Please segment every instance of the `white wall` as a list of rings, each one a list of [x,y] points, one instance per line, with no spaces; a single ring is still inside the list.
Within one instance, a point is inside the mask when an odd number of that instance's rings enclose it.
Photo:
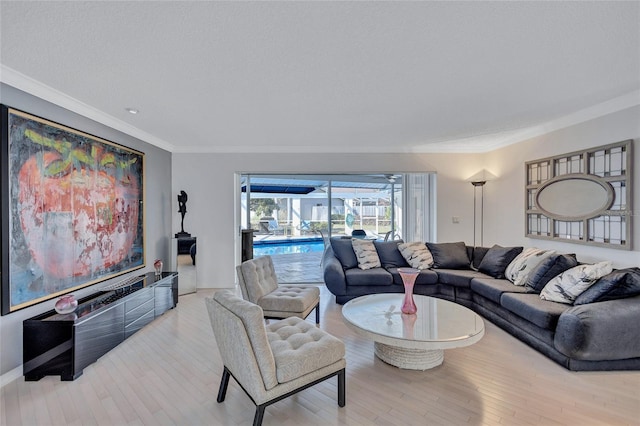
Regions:
[[[161,258],[168,266],[169,252],[169,237],[172,219],[169,199],[171,195],[171,154],[163,150],[139,140],[18,90],[10,86],[0,84],[0,101],[4,104],[66,125],[143,152],[145,153],[145,249],[146,265],[145,269],[135,271],[128,275],[139,275],[153,270],[152,262],[156,258]],[[0,370],[2,384],[21,376],[22,354],[22,321],[54,308],[55,299],[0,317]],[[95,292],[97,288],[108,284],[104,282],[73,292],[79,298]],[[124,276],[114,280],[122,280]]]
[[[0,102],[71,126],[146,152],[146,223],[147,265],[156,257],[163,258],[168,265],[169,240],[180,228],[180,216],[177,210],[177,193],[184,189],[189,195],[185,220],[185,230],[198,238],[198,288],[232,287],[235,282],[234,266],[237,261],[234,245],[238,230],[234,229],[234,219],[237,200],[234,199],[234,174],[238,172],[338,173],[437,172],[437,235],[439,241],[464,241],[471,244],[473,237],[473,187],[464,180],[484,168],[499,176],[485,186],[485,245],[494,244],[554,247],[561,251],[577,253],[581,261],[612,259],[616,266],[640,265],[640,208],[640,170],[634,174],[634,251],[622,251],[524,238],[524,161],[634,138],[634,166],[640,164],[640,107],[632,108],[486,154],[304,154],[292,155],[272,154],[171,154],[150,145],[2,84]],[[22,320],[52,308],[53,300],[0,318],[0,372],[3,383],[19,369],[22,359]],[[77,293],[79,297],[94,290],[90,288]],[[460,217],[460,223],[452,224],[452,216]]]
[[[198,288],[229,288],[235,285],[235,265],[238,260],[233,246],[239,231],[234,228],[234,218],[237,201],[234,197],[234,174],[240,172],[264,173],[275,172],[300,173],[338,173],[427,172],[436,171],[438,175],[438,207],[438,239],[442,241],[464,241],[470,243],[473,237],[472,222],[473,197],[472,186],[464,180],[481,169],[482,155],[370,154],[174,154],[172,158],[173,164],[173,197],[175,201],[173,228],[175,233],[180,230],[180,216],[177,212],[177,195],[180,190],[185,190],[189,198],[185,220],[185,230],[198,238],[198,259],[197,266]],[[451,216],[460,216],[460,223],[452,224]]]
[[[312,173],[437,172],[437,241],[464,241],[471,244],[473,240],[473,186],[464,180],[484,168],[499,177],[485,186],[484,245],[490,246],[494,244],[553,247],[564,252],[576,252],[580,261],[613,260],[616,267],[620,267],[640,264],[640,226],[637,206],[634,218],[634,252],[524,238],[524,162],[544,157],[628,139],[640,139],[640,107],[635,107],[485,154],[214,154],[173,154],[173,199],[181,189],[189,194],[188,211],[185,221],[185,230],[198,237],[198,288],[216,288],[233,287],[235,282],[234,266],[238,260],[233,246],[239,230],[233,228],[237,200],[234,199],[234,172],[267,173],[271,172]],[[634,199],[640,204],[640,172],[634,174]],[[180,218],[175,200],[173,233],[179,231]],[[640,146],[634,146],[634,164],[640,164]],[[460,223],[453,224],[452,216],[460,217]]]
[[[549,133],[543,136],[497,150],[486,155],[486,169],[499,176],[497,180],[488,182],[485,186],[485,246],[492,244],[534,246],[544,248],[553,248],[565,252],[576,253],[580,261],[591,262],[598,260],[612,260],[615,267],[640,266],[640,168],[640,105],[574,126]],[[634,202],[632,251],[591,247],[586,245],[525,238],[524,209],[524,191],[525,173],[524,162],[634,138],[633,150],[634,154],[633,165],[636,169],[633,174]]]

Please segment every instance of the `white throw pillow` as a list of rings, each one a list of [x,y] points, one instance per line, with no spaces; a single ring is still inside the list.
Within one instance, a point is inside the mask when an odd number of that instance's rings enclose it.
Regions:
[[[358,268],[365,270],[374,268],[381,267],[381,263],[374,244],[373,241],[360,239],[352,239],[352,246],[356,256],[358,263]]]
[[[529,273],[541,262],[548,257],[556,253],[554,250],[546,250],[532,247],[526,249],[515,258],[507,267],[505,271],[505,278],[512,282],[515,285],[524,286],[527,281]]]
[[[579,265],[568,270],[560,274],[549,281],[540,293],[540,299],[569,304],[573,304],[576,297],[586,290],[600,278],[612,272],[613,269],[611,260],[591,265]]]
[[[409,265],[414,268],[422,270],[430,268],[433,264],[434,260],[431,253],[424,242],[411,242],[407,243],[398,244],[398,249]]]

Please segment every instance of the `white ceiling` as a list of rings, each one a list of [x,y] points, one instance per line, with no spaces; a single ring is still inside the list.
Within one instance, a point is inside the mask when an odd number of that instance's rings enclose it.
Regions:
[[[481,152],[640,103],[640,2],[146,2],[0,2],[2,81],[174,152]],[[141,110],[135,117],[124,110],[127,106]]]

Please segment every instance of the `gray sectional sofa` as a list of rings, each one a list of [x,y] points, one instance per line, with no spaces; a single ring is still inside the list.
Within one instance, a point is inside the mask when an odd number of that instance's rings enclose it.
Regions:
[[[640,296],[638,292],[638,268],[631,268],[632,276],[621,293],[614,290],[610,300],[574,305],[542,300],[537,292],[526,286],[517,286],[492,271],[492,276],[477,270],[489,249],[467,247],[462,243],[428,244],[430,248],[440,252],[434,259],[434,267],[420,271],[413,293],[449,300],[468,307],[567,369],[577,371],[602,370],[640,370]],[[409,266],[398,249],[400,241],[374,242],[381,266],[366,270],[360,269],[349,239],[333,238],[323,257],[323,270],[326,287],[336,296],[336,302],[342,304],[358,296],[376,293],[404,293],[404,287],[396,269]],[[447,257],[451,250],[456,253],[451,259]]]

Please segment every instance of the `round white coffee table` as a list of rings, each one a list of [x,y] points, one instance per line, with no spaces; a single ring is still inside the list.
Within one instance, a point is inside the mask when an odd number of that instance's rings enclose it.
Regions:
[[[419,295],[413,295],[417,308],[417,313],[413,315],[402,314],[400,310],[405,295],[393,293],[361,296],[346,303],[341,310],[347,325],[360,336],[373,340],[375,353],[378,358],[390,364],[404,369],[425,370],[438,366],[443,362],[445,349],[464,347],[478,342],[484,334],[484,322],[481,317],[466,307],[445,300]]]

